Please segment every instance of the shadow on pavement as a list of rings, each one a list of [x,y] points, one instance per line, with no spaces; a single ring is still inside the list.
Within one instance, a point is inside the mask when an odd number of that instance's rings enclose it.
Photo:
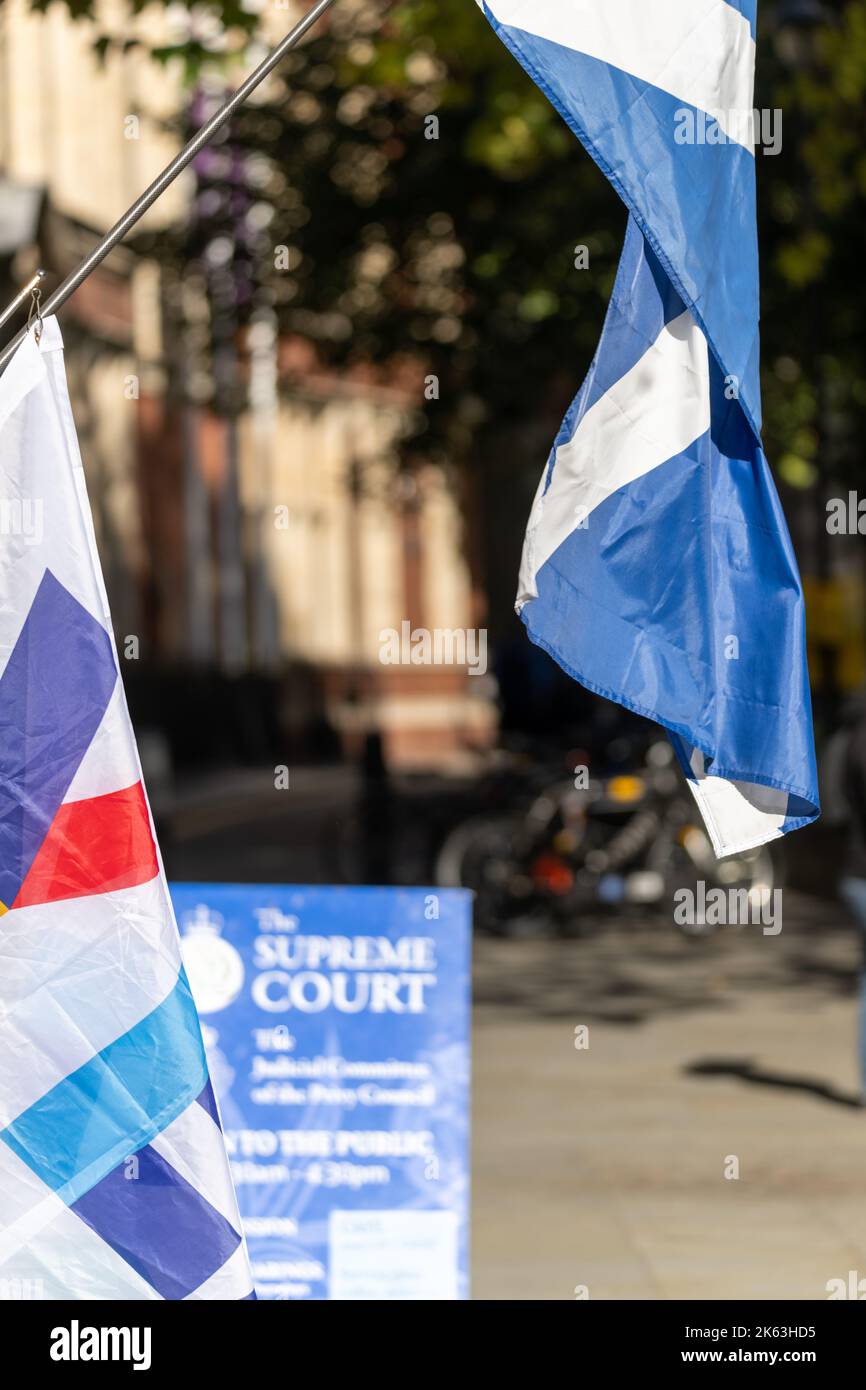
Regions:
[[[765,992],[786,994],[791,1011],[801,1012],[827,999],[854,999],[859,965],[859,939],[840,909],[796,893],[786,898],[785,932],[776,937],[750,931],[723,931],[709,939],[687,940],[663,919],[628,922],[622,918],[597,923],[596,931],[581,940],[497,940],[477,936],[475,943],[475,1004],[517,1010],[540,1017],[594,1020],[626,1027],[641,1026],[655,1018],[687,1012],[733,1009],[744,995]]]
[[[807,1077],[759,1069],[751,1059],[723,1058],[708,1058],[688,1064],[683,1070],[685,1075],[715,1078],[735,1078],[754,1085],[800,1092],[834,1104],[856,1109],[863,1108],[859,1096],[839,1091],[825,1082]]]

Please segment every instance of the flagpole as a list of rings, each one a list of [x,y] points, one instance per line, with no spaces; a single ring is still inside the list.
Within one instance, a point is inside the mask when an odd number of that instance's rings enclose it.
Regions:
[[[308,11],[217,112],[201,128],[104,236],[92,251],[49,297],[40,308],[41,318],[51,314],[61,307],[215,134],[220,130],[254,90],[336,0],[317,0],[316,4]],[[41,275],[36,275],[0,314],[0,326],[9,318],[39,282]],[[28,331],[24,326],[0,354],[0,372],[4,368]]]

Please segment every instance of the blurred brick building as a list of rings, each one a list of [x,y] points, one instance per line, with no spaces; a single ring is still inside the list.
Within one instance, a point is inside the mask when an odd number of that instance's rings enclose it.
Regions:
[[[490,736],[494,717],[488,682],[469,676],[464,666],[381,665],[379,633],[409,620],[417,628],[463,629],[484,624],[483,599],[467,556],[465,508],[440,469],[422,466],[409,477],[396,471],[393,446],[409,413],[423,407],[421,382],[327,375],[303,341],[278,341],[266,319],[238,338],[237,367],[245,402],[237,414],[218,413],[180,380],[191,360],[188,343],[166,328],[164,276],[156,263],[121,245],[61,311],[73,401],[117,633],[136,722],[167,734],[174,759],[266,759],[286,748],[294,759],[355,752],[371,729],[380,733],[391,764],[444,767]],[[172,68],[160,69],[137,47],[97,61],[92,24],[72,21],[63,5],[33,15],[23,0],[8,0],[0,9],[0,289],[5,299],[40,262],[50,271],[49,288],[71,269],[171,157],[178,145],[168,126],[188,98]],[[184,174],[146,216],[145,230],[169,230],[183,219],[193,185]],[[102,30],[129,33],[126,8],[109,0],[101,10]],[[158,6],[136,21],[136,31],[151,40],[172,21]],[[192,286],[174,289],[189,299],[183,319],[194,342],[197,308]],[[284,9],[271,21],[283,32],[292,15]]]

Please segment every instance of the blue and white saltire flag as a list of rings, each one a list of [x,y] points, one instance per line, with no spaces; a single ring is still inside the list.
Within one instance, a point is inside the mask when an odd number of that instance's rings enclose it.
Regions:
[[[197,1015],[180,956],[179,937],[158,852],[122,685],[64,373],[61,335],[55,319],[48,318],[39,339],[28,335],[0,379],[0,1075],[0,1296],[118,1300],[243,1299],[255,1296]]]
[[[783,515],[761,445],[753,93],[757,0],[491,0],[481,6],[495,30],[587,148],[629,209],[625,245],[598,352],[554,442],[531,512],[521,567],[518,608],[531,638],[588,688],[660,723],[668,729],[719,856],[756,846],[815,819],[818,802],[800,579]]]

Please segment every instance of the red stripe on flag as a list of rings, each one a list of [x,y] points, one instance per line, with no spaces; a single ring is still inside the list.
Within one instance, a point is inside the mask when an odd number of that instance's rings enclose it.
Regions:
[[[12,906],[16,908],[77,897],[104,893],[141,884],[154,878],[159,870],[142,783],[112,793],[61,805]]]

